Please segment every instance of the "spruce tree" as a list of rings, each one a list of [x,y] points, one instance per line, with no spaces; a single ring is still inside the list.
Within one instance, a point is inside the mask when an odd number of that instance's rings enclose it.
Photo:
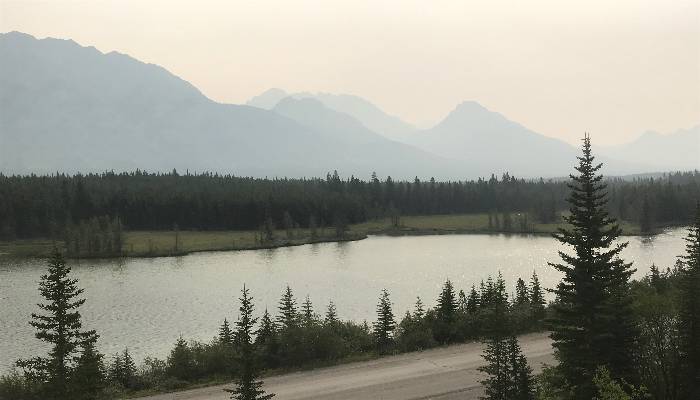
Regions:
[[[94,330],[82,331],[81,316],[78,309],[86,300],[78,298],[85,290],[77,287],[77,279],[70,279],[71,268],[66,266],[64,258],[56,247],[53,252],[48,264],[48,272],[42,276],[39,285],[39,291],[41,295],[47,302],[38,304],[42,314],[32,313],[32,320],[28,323],[37,330],[35,337],[52,345],[47,358],[37,358],[30,360],[21,360],[17,362],[18,366],[24,369],[31,375],[44,377],[46,390],[45,397],[49,399],[68,399],[71,375],[78,359],[80,350],[96,342],[98,336]]]
[[[449,279],[447,279],[439,296],[437,301],[436,314],[438,322],[435,331],[435,339],[439,342],[447,343],[453,341],[456,335],[455,328],[456,316],[457,318],[458,303],[453,285]]]
[[[477,313],[476,312],[478,311],[479,307],[480,300],[479,295],[476,290],[474,285],[472,285],[467,301],[467,312],[472,315]]]
[[[516,285],[515,305],[522,306],[529,304],[529,299],[527,286],[522,278],[518,278]]]
[[[225,391],[231,394],[231,399],[242,400],[266,400],[274,397],[274,394],[266,394],[262,388],[263,383],[258,377],[258,370],[255,349],[255,345],[253,341],[254,327],[258,319],[253,316],[254,307],[248,290],[244,285],[240,299],[239,318],[236,324],[236,343],[238,344],[239,356],[240,373],[236,381],[236,385],[234,389],[225,389]]]
[[[276,368],[278,365],[279,341],[277,335],[277,328],[275,323],[272,319],[267,309],[266,308],[260,323],[260,327],[257,333],[255,343],[264,363],[267,368]]]
[[[180,336],[177,340],[175,346],[171,351],[167,361],[167,371],[168,375],[182,381],[189,381],[196,377],[194,376],[195,362],[192,351],[190,349],[186,341]]]
[[[543,320],[545,316],[545,308],[546,302],[544,298],[544,292],[541,286],[537,275],[534,270],[530,283],[529,292],[529,302],[531,306],[533,322],[537,323]]]
[[[218,340],[220,344],[225,345],[233,345],[234,335],[226,318],[225,318],[219,330]]]
[[[311,301],[309,296],[307,295],[303,304],[302,305],[302,312],[301,316],[305,327],[309,327],[313,325],[316,319]]]
[[[383,288],[377,308],[377,320],[374,324],[374,333],[377,343],[377,347],[380,353],[383,353],[389,350],[393,344],[393,334],[396,324],[388,291]]]
[[[296,304],[291,288],[287,286],[279,303],[279,310],[280,314],[278,317],[278,321],[279,325],[282,330],[288,330],[298,326],[298,320],[299,316]]]
[[[565,275],[554,291],[558,300],[554,305],[554,316],[550,322],[555,353],[562,371],[572,388],[576,399],[591,399],[594,395],[593,376],[598,365],[607,365],[615,378],[625,378],[629,381],[635,381],[632,369],[632,346],[635,339],[634,325],[629,304],[628,281],[633,271],[619,256],[628,243],[614,243],[622,231],[606,210],[607,195],[603,177],[596,172],[603,166],[595,163],[591,151],[590,138],[585,136],[583,146],[583,153],[576,168],[579,174],[570,176],[573,182],[569,186],[571,193],[567,200],[570,205],[570,214],[563,218],[572,228],[561,228],[554,236],[557,240],[573,249],[573,253],[558,252],[564,262],[550,265]]]
[[[506,341],[500,337],[492,337],[487,340],[486,347],[482,356],[487,364],[479,368],[479,371],[486,373],[487,377],[481,381],[484,388],[484,396],[481,398],[487,400],[510,400],[507,396],[512,385],[509,379],[508,356]]]
[[[82,345],[82,351],[72,375],[71,384],[71,398],[77,400],[96,400],[102,398],[105,385],[105,381],[103,357],[97,350],[93,342],[87,342]]]
[[[683,375],[682,380],[682,391],[685,398],[700,398],[700,203],[698,203],[696,211],[696,218],[687,238],[686,253],[683,258],[684,264],[681,272],[679,317],[680,355]]]
[[[416,320],[422,320],[425,315],[425,310],[422,301],[418,296],[414,307],[413,319]]]
[[[330,301],[327,308],[324,321],[325,325],[332,327],[336,327],[339,322],[336,310],[335,304],[331,301]]]

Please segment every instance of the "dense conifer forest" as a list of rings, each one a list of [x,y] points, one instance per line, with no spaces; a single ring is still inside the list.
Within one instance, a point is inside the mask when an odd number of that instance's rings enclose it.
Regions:
[[[508,175],[473,181],[437,182],[433,180],[395,181],[388,177],[381,179],[374,174],[368,181],[352,177],[343,180],[336,172],[323,179],[261,179],[212,174],[179,174],[175,171],[165,174],[137,171],[129,173],[111,173],[68,176],[63,174],[48,176],[0,176],[0,240],[41,237],[63,239],[67,231],[73,231],[73,236],[93,230],[113,233],[118,230],[171,230],[175,227],[184,230],[257,230],[267,225],[281,229],[288,227],[332,226],[363,222],[376,218],[409,215],[488,213],[505,218],[506,213],[526,212],[539,222],[548,223],[557,220],[559,212],[569,210],[565,200],[568,191],[567,180],[524,180]],[[660,226],[688,224],[692,219],[695,201],[700,195],[700,172],[671,173],[657,178],[609,179],[609,212],[617,218],[639,224],[646,231]]]

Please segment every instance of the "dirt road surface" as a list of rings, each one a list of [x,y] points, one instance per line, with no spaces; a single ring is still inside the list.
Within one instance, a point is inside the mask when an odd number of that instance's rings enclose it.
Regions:
[[[276,393],[275,400],[327,400],[376,399],[387,400],[428,399],[450,400],[455,399],[478,399],[482,392],[480,381],[484,376],[476,369],[483,364],[481,343],[469,343],[419,352],[386,357],[380,359],[270,377],[266,378],[264,388],[269,393]],[[553,364],[551,341],[545,332],[520,336],[520,344],[533,370],[538,373],[543,364]],[[224,385],[158,395],[144,398],[148,400],[226,400],[230,395],[222,390],[233,385]]]

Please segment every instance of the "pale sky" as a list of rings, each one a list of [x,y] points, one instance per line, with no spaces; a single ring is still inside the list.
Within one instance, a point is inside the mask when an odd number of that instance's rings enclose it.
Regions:
[[[650,129],[664,133],[700,124],[700,0],[556,0],[368,1],[358,0],[150,1],[146,0],[28,1],[0,0],[0,32],[17,30],[39,37],[69,38],[105,52],[115,50],[161,66],[195,85],[207,96],[219,102],[241,103],[269,88],[278,87],[290,91],[318,91],[355,94],[368,99],[386,111],[415,124],[440,120],[461,101],[474,100],[540,133],[577,144],[584,131],[590,132],[600,145],[625,142]]]

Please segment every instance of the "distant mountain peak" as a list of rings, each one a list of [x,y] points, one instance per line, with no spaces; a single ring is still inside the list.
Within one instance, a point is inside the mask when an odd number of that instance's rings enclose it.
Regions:
[[[246,102],[246,105],[271,110],[276,106],[278,102],[287,97],[288,97],[288,93],[282,89],[276,88],[270,88],[264,92],[252,98]]]

